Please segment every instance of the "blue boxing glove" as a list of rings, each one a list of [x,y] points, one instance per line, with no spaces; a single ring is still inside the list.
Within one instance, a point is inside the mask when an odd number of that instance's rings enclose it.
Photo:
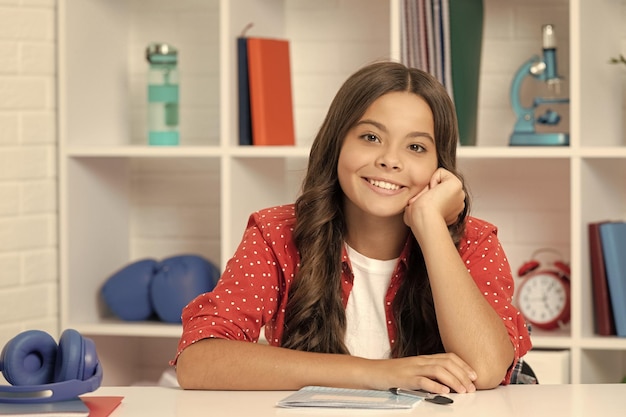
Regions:
[[[105,303],[114,314],[122,320],[131,321],[136,321],[147,320],[153,315],[154,311],[150,294],[150,283],[156,271],[157,261],[153,259],[145,259],[134,262],[118,271],[109,277],[101,289],[101,294]]]
[[[203,293],[213,291],[221,274],[216,266],[204,258],[196,255],[180,255],[165,259],[157,265],[155,274],[150,284],[150,296],[154,310],[161,321],[172,323],[181,323],[181,314],[184,307],[197,296]]]

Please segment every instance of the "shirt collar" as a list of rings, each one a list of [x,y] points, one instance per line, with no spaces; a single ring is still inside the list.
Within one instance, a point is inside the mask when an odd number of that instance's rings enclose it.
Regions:
[[[399,262],[402,262],[406,268],[408,265],[408,258],[412,247],[413,241],[411,233],[409,233],[406,240],[402,251],[399,257]],[[351,264],[348,255],[345,243],[342,247],[342,264],[347,267],[351,269]]]

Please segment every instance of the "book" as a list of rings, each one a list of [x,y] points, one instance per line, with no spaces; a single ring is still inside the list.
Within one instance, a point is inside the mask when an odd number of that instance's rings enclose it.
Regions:
[[[90,408],[79,398],[75,398],[77,399],[44,403],[0,403],[0,416],[19,416],[24,417],[28,416],[57,417],[86,417],[90,415]]]
[[[594,316],[594,329],[596,334],[606,336],[615,335],[615,324],[613,316],[612,307],[605,270],[605,266],[599,229],[600,224],[608,223],[605,221],[588,223],[588,230],[590,265],[592,285]]]
[[[610,222],[599,225],[599,229],[601,238],[605,269],[615,324],[616,335],[622,337],[626,337],[626,223],[622,222]]]
[[[239,37],[237,40],[237,49],[238,89],[238,109],[239,145],[253,145],[252,134],[250,103],[250,95],[249,86],[247,37]]]
[[[264,38],[247,37],[248,74],[253,145],[295,145],[291,80],[291,74],[289,44],[288,40]]]
[[[75,399],[45,403],[4,403],[0,402],[0,416],[9,416],[32,417],[38,416],[43,417],[108,417],[113,411],[120,404],[124,397],[120,396],[93,396],[82,396]]]
[[[422,400],[421,398],[401,395],[396,395],[388,391],[366,390],[324,387],[318,386],[308,386],[301,389],[281,400],[277,403],[277,407],[288,408],[306,407],[313,408],[317,407],[324,408],[341,408],[364,409],[410,409]]]

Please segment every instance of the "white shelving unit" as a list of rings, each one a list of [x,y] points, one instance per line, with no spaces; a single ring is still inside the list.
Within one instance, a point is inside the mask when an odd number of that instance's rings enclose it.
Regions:
[[[123,385],[156,380],[174,354],[181,326],[154,322],[124,323],[109,315],[99,300],[98,291],[107,276],[130,262],[146,256],[161,258],[176,252],[196,251],[223,266],[238,244],[249,214],[258,208],[294,201],[312,137],[338,85],[360,65],[382,57],[399,58],[399,0],[369,0],[338,2],[310,2],[302,0],[192,0],[143,2],[139,0],[59,0],[59,151],[61,270],[61,327],[73,327],[96,341],[108,385]],[[533,332],[535,348],[569,350],[571,383],[617,382],[626,374],[626,339],[594,336],[586,223],[607,218],[626,218],[626,149],[623,130],[622,73],[605,61],[620,50],[621,0],[569,0],[570,147],[560,148],[513,148],[506,146],[460,148],[458,161],[475,194],[475,214],[499,224],[495,210],[514,210],[521,228],[539,223],[537,241],[507,249],[513,267],[530,255],[524,250],[544,240],[564,251],[572,265],[572,321],[568,328],[552,333]],[[291,42],[297,145],[293,147],[241,147],[237,145],[236,78],[235,39],[249,21],[255,24],[249,35],[287,37]],[[153,40],[168,40],[181,49],[181,146],[160,148],[145,146],[143,47]],[[538,207],[556,214],[540,218],[533,214]],[[164,228],[150,226],[164,219]],[[505,180],[499,185],[492,182],[495,177]],[[545,194],[556,197],[546,203]],[[323,13],[326,4],[333,12]]]

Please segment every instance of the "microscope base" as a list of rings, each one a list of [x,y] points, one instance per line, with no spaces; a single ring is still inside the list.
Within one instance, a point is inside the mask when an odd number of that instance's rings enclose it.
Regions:
[[[510,140],[510,146],[569,146],[569,134],[565,133],[512,133]]]

